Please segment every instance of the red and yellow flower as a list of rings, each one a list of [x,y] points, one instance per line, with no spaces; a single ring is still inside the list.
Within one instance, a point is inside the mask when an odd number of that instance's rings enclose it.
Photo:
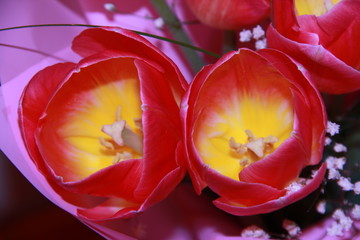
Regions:
[[[19,118],[20,129],[29,154],[39,170],[58,194],[72,204],[79,206],[78,215],[88,219],[100,219],[125,218],[142,211],[167,196],[184,176],[185,170],[181,167],[182,153],[179,108],[180,99],[186,88],[187,84],[177,68],[169,58],[143,38],[127,30],[116,28],[97,28],[84,31],[73,40],[73,49],[84,58],[78,63],[62,63],[51,66],[37,73],[30,81],[24,92],[20,103]]]
[[[298,69],[297,65],[283,53],[268,49],[255,52],[245,49],[240,50],[226,54],[215,64],[206,67],[198,73],[184,97],[181,108],[185,132],[185,140],[188,157],[188,168],[195,188],[199,195],[203,188],[208,187],[220,196],[214,204],[227,212],[237,215],[251,215],[274,211],[302,198],[317,188],[321,182],[325,172],[323,165],[315,177],[307,180],[299,177],[305,167],[318,164],[322,158],[326,121],[326,115],[322,101],[317,91]],[[293,190],[294,185],[300,186],[297,192]]]
[[[203,0],[187,0],[188,5],[196,17],[202,22],[212,27],[221,29],[232,30],[238,30],[245,26],[250,26],[258,23],[265,18],[269,16],[270,12],[270,0],[212,0],[210,5],[209,1]]]
[[[308,71],[309,77],[319,89],[321,91],[334,94],[340,94],[355,91],[360,89],[360,45],[358,44],[360,37],[360,2],[356,0],[321,0],[313,1],[291,0],[275,0],[273,3],[273,23],[269,27],[267,33],[267,41],[269,47],[278,49],[284,52],[300,63]]]

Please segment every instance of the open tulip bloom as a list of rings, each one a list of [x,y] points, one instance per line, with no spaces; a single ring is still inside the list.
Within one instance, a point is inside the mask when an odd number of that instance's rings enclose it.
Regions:
[[[273,23],[268,29],[267,36],[269,47],[278,49],[286,53],[307,69],[311,79],[318,88],[321,91],[333,94],[342,94],[360,89],[360,47],[359,43],[360,33],[360,1],[356,0],[347,0],[337,1],[333,0],[325,1],[281,0],[273,0]]]
[[[180,133],[179,102],[187,84],[174,64],[158,50],[143,38],[129,31],[117,28],[88,29],[73,40],[73,49],[84,58],[78,63],[62,63],[51,66],[37,73],[29,83],[24,92],[20,103],[19,114],[19,123],[22,135],[29,154],[39,170],[55,190],[63,198],[71,203],[79,206],[78,214],[87,219],[124,218],[145,210],[149,206],[165,198],[183,177],[185,171],[179,164],[183,159],[180,151]]]
[[[220,208],[235,215],[250,215],[269,212],[283,207],[305,196],[318,187],[326,171],[323,165],[313,179],[302,179],[298,177],[304,167],[317,164],[321,161],[326,122],[326,117],[321,98],[316,90],[297,68],[296,64],[282,53],[272,50],[264,50],[257,53],[246,49],[240,49],[239,51],[226,54],[216,64],[204,68],[193,80],[181,105],[185,134],[186,147],[188,155],[188,166],[195,188],[199,194],[206,185],[220,196],[214,203]],[[302,186],[295,191],[292,187],[298,184]]]

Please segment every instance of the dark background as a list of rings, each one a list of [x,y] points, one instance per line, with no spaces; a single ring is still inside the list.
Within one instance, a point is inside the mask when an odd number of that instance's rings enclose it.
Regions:
[[[95,232],[83,224],[70,214],[61,209],[44,197],[16,168],[0,150],[0,240],[37,239],[50,239],[54,240],[61,239],[76,239],[99,240],[104,239]]]

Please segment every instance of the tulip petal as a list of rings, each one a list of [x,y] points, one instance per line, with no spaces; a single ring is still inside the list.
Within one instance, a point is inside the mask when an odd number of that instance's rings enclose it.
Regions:
[[[274,25],[269,26],[267,31],[268,47],[278,49],[287,54],[302,65],[308,71],[308,75],[310,79],[320,91],[335,94],[339,94],[351,92],[360,89],[360,73],[357,68],[359,63],[359,51],[355,50],[359,48],[357,41],[359,32],[359,21],[355,19],[358,18],[359,11],[352,11],[357,5],[359,1],[351,1],[343,0],[327,13],[319,17],[311,16],[299,16],[300,25],[297,21],[294,11],[292,0],[274,0],[274,12],[275,20]],[[339,17],[351,10],[352,13],[347,16]],[[350,48],[344,51],[344,44]],[[339,34],[331,38],[331,33]],[[342,8],[348,9],[341,14]],[[346,23],[342,24],[344,17]],[[355,44],[355,48],[351,47]],[[348,59],[343,56],[348,56]]]
[[[170,78],[170,83],[173,94],[179,104],[184,89],[187,89],[188,85],[176,66],[168,57],[157,48],[145,39],[134,33],[128,30],[116,27],[102,27],[104,28],[87,29],[77,36],[73,41],[72,49],[80,55],[84,57],[103,51],[112,50],[121,53],[121,55],[125,55],[137,56],[141,59],[147,59],[158,63],[160,68],[174,70],[178,76],[178,79]]]
[[[63,187],[70,191],[103,197],[110,197],[121,198],[128,201],[132,201],[135,205],[140,200],[135,197],[133,189],[135,189],[139,182],[135,180],[140,178],[142,172],[143,166],[141,160],[137,159],[129,159],[108,167],[100,170],[86,178],[80,181],[74,182],[62,183]]]
[[[319,93],[315,89],[312,84],[308,79],[306,79],[300,71],[297,71],[298,67],[296,64],[289,64],[293,61],[284,54],[278,51],[268,49],[264,49],[257,52],[261,55],[267,59],[295,86],[299,93],[301,93],[305,99],[309,99],[305,103],[308,107],[310,111],[311,117],[309,117],[312,123],[305,123],[305,127],[304,125],[303,128],[308,128],[308,124],[312,126],[312,138],[311,142],[312,146],[312,150],[311,158],[309,162],[310,165],[318,164],[322,157],[325,134],[326,129],[327,125],[327,120],[326,111],[321,97]],[[304,113],[300,113],[299,117],[303,116]],[[282,63],[287,62],[286,66]],[[311,141],[307,139],[308,143]],[[304,121],[303,117],[301,121]]]
[[[61,83],[74,68],[76,64],[72,63],[60,63],[46,68],[35,75],[25,89],[20,101],[19,116],[19,122],[24,140],[27,148],[32,159],[41,159],[38,152],[34,139],[34,134],[37,127],[38,121],[50,99],[55,91]],[[38,165],[42,161],[33,161]],[[51,81],[47,80],[51,78]]]
[[[78,212],[78,216],[87,220],[91,220],[93,221],[105,219],[129,218],[134,216],[136,213],[136,209],[139,207],[122,199],[112,198],[111,198],[104,202],[105,203],[100,204],[93,208],[87,209],[78,209],[77,214]]]
[[[142,83],[140,89],[142,101],[142,128],[145,133],[144,138],[144,171],[140,179],[139,188],[135,191],[139,195],[148,195],[159,183],[163,177],[179,166],[176,160],[175,151],[181,136],[179,114],[179,108],[171,92],[171,87],[169,83],[169,78],[173,78],[178,77],[172,72],[161,72],[152,66],[140,60],[136,60],[135,64],[139,72],[139,77]],[[170,187],[167,192],[168,193],[172,187]]]
[[[39,72],[30,80],[21,97],[19,111],[19,123],[21,134],[31,159],[42,174],[44,174],[52,188],[65,200],[71,202],[76,205],[86,205],[93,204],[93,200],[98,201],[87,196],[80,196],[67,191],[62,188],[50,177],[49,177],[47,164],[43,160],[35,142],[35,132],[37,128],[38,120],[42,114],[53,94],[59,86],[75,67],[75,63],[60,63],[46,68]]]
[[[230,0],[212,1],[210,5],[207,0],[188,0],[187,3],[190,8],[197,17],[204,23],[212,27],[221,29],[232,30],[237,30],[242,28],[242,27],[256,24],[269,15],[270,11],[270,6],[269,1],[265,0],[254,0],[250,1],[244,0]]]
[[[235,181],[218,173],[210,169],[204,174],[204,178],[211,189],[219,195],[221,196],[221,199],[225,199],[235,205],[240,206],[252,206],[264,203],[265,202],[276,199],[283,196],[286,191],[277,189],[267,185],[259,183],[250,183],[239,181]]]
[[[225,198],[221,198],[213,202],[219,208],[229,213],[240,216],[246,216],[265,213],[271,212],[284,207],[293,203],[305,197],[318,188],[322,181],[326,172],[326,164],[322,164],[314,178],[309,181],[304,187],[297,191],[276,199],[257,205],[246,207],[241,206],[237,206]]]
[[[319,34],[320,44],[338,58],[348,65],[356,69],[360,68],[360,48],[358,41],[360,38],[360,1],[344,0],[337,4],[327,13],[318,17],[306,15],[298,17],[298,21],[302,31]],[[347,47],[343,47],[345,43]]]

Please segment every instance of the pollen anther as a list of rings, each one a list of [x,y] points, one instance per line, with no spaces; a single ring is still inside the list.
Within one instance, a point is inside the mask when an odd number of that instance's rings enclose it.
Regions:
[[[247,129],[245,132],[248,137],[247,140],[248,142],[244,144],[239,143],[235,141],[234,137],[229,138],[229,146],[232,151],[235,152],[240,159],[240,166],[246,167],[252,163],[261,159],[265,157],[265,155],[271,153],[274,149],[274,144],[278,141],[278,137],[272,136],[257,138],[252,132],[252,131]]]

